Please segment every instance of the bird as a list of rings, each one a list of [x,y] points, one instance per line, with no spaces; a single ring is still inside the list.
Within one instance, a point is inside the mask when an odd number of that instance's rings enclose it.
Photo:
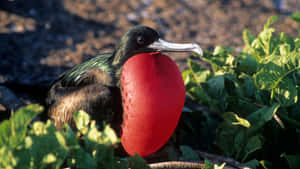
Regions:
[[[73,119],[73,112],[79,110],[83,110],[91,115],[92,119],[96,120],[96,123],[100,124],[104,121],[117,131],[120,131],[123,121],[123,110],[121,90],[122,90],[121,75],[122,69],[125,63],[131,58],[136,55],[141,54],[157,52],[194,52],[200,55],[204,54],[201,48],[198,44],[192,43],[173,43],[163,40],[157,31],[147,26],[136,26],[129,30],[121,37],[120,42],[116,49],[111,53],[100,54],[82,63],[77,65],[61,74],[51,85],[46,100],[46,105],[49,117],[53,122],[57,129],[61,129],[66,124],[74,127],[75,123]]]

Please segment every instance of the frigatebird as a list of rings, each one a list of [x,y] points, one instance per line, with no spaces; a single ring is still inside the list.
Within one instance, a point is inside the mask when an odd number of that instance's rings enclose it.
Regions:
[[[122,115],[123,109],[121,92],[122,84],[120,79],[123,65],[133,56],[145,53],[162,52],[195,52],[202,56],[202,50],[199,45],[192,43],[186,43],[182,44],[176,43],[171,43],[163,40],[157,31],[151,28],[144,26],[136,26],[123,35],[118,46],[113,53],[110,53],[98,55],[68,70],[59,76],[59,77],[51,86],[46,101],[48,109],[48,114],[57,128],[62,128],[63,124],[68,124],[74,127],[73,112],[79,110],[83,110],[90,114],[97,122],[105,121],[110,124],[116,131],[120,131],[122,120]],[[144,84],[136,84],[140,86]],[[138,72],[140,70],[133,70]]]

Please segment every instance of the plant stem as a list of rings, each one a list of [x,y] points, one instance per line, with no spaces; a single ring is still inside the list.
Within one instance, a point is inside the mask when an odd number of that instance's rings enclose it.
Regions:
[[[197,150],[194,151],[197,152],[202,158],[206,158],[210,160],[215,161],[222,163],[224,162],[229,165],[230,165],[239,169],[251,169],[250,167],[246,166],[235,160],[231,158],[221,156],[204,152]]]

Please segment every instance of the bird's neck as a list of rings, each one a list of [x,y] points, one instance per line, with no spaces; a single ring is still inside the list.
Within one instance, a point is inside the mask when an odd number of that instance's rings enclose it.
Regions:
[[[125,63],[122,63],[122,56],[126,55],[125,54],[125,50],[119,47],[118,49],[114,51],[113,56],[112,54],[113,60],[112,65],[114,66],[118,66]]]
[[[117,86],[120,86],[120,80],[122,68],[127,59],[125,58],[127,58],[126,54],[127,56],[125,49],[121,46],[116,50],[115,51],[112,56],[113,62],[112,60],[112,64],[114,71],[114,77],[117,83]]]

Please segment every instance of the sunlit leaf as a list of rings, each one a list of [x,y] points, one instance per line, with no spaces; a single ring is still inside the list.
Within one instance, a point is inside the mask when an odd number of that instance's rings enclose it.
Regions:
[[[224,162],[219,166],[216,164],[214,164],[214,169],[223,169],[225,167],[226,163]]]
[[[45,156],[44,157],[42,161],[42,162],[47,164],[52,163],[56,161],[56,158],[54,154],[50,153]]]
[[[251,126],[248,120],[245,119],[240,117],[236,114],[234,114],[234,116],[237,121],[238,122],[232,122],[233,125],[240,125],[244,127],[249,128]]]
[[[297,88],[292,79],[285,78],[285,80],[281,81],[279,85],[275,88],[272,91],[273,97],[280,103],[282,107],[286,107],[296,103],[298,100],[298,92]]]
[[[87,127],[90,121],[90,117],[87,113],[82,110],[78,110],[80,111],[76,111],[74,114],[74,119],[76,126],[78,130],[82,130],[83,128]]]
[[[272,163],[268,161],[264,160],[262,160],[259,162],[264,169],[271,169],[272,167]]]
[[[263,90],[267,89],[268,90],[276,88],[282,81],[287,80],[286,78],[289,78],[288,75],[299,70],[300,68],[300,54],[295,52],[292,52],[287,55],[281,56],[273,55],[266,58],[262,61],[263,65],[263,66],[260,70],[255,76],[255,83],[257,87]]]
[[[186,75],[185,84],[187,84],[187,80],[191,81],[192,79],[199,85],[200,83],[204,82],[211,76],[211,72],[208,70],[202,67],[201,66],[190,59],[188,59],[188,64],[190,68],[190,72],[186,72],[186,73],[190,73],[189,77],[188,75],[187,77]],[[190,78],[191,80],[190,80],[186,78]]]
[[[264,29],[267,29],[268,28],[279,19],[279,16],[272,16],[268,18],[267,23],[264,25]]]
[[[0,124],[0,146],[5,144],[11,146],[9,147],[14,148],[24,141],[27,130],[27,127],[32,120],[41,112],[43,111],[43,107],[39,105],[33,104],[34,105],[29,105],[25,107],[20,108],[10,119],[11,120],[6,120]]]
[[[17,165],[17,160],[18,160],[14,155],[12,150],[5,146],[1,146],[0,149],[0,168],[14,169]]]

